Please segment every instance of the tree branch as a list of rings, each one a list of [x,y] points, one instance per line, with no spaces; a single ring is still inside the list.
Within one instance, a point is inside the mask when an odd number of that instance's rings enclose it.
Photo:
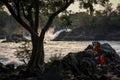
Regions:
[[[25,14],[25,10],[23,6],[23,3],[21,3],[22,12],[24,17],[27,19],[27,15]]]
[[[21,17],[17,16],[15,12],[11,6],[8,2],[8,1],[3,0],[0,2],[3,2],[8,9],[11,14],[22,26],[32,34],[36,36],[37,36],[37,32],[36,34],[33,29],[22,20]]]
[[[74,0],[66,0],[66,2],[65,6],[64,6],[54,13],[50,16],[47,22],[47,23],[42,30],[41,34],[40,35],[40,36],[44,35],[45,33],[49,28],[52,23],[52,22],[55,17],[56,16],[61,12],[62,12],[67,9],[70,5],[70,4],[74,2]],[[44,37],[45,36],[43,36],[43,37]]]
[[[34,22],[33,24],[32,11],[32,4],[28,6],[26,10],[27,11],[27,15],[25,12],[25,9],[23,5],[23,3],[21,3],[22,12],[24,17],[29,23],[32,28],[33,26]]]
[[[35,0],[35,24],[34,28],[35,26],[35,31],[37,32],[39,24],[39,0]]]
[[[13,0],[14,3],[16,7],[18,17],[20,17],[20,4],[19,0]]]

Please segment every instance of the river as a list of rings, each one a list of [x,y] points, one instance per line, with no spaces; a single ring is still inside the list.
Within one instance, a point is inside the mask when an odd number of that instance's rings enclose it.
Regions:
[[[55,54],[59,55],[60,53],[63,57],[64,56],[70,52],[76,52],[84,50],[89,44],[92,44],[92,41],[45,41],[44,48],[45,46],[45,62],[47,62],[51,56],[55,55]],[[13,63],[17,65],[22,64],[22,62],[21,62],[15,57],[13,53],[16,51],[16,47],[17,49],[20,45],[20,43],[13,43],[9,42],[11,43],[0,43],[0,62],[4,63],[5,64],[9,63]],[[100,43],[109,43],[116,51],[120,56],[120,41],[100,41]]]

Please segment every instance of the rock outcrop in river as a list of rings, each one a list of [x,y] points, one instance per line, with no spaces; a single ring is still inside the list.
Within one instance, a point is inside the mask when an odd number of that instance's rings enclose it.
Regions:
[[[93,44],[88,46],[84,51],[82,51],[75,53],[70,53],[64,57],[60,60],[57,60],[53,62],[47,63],[46,64],[46,69],[43,75],[42,76],[38,76],[34,74],[32,75],[28,75],[28,74],[25,70],[25,66],[19,66],[15,69],[14,65],[12,64],[6,65],[0,64],[0,80],[120,80],[120,57],[116,52],[108,43],[100,44],[98,45],[97,43],[99,42],[93,42]]]
[[[92,32],[88,30],[87,32],[83,30],[79,29],[81,28],[77,28],[75,29],[71,30],[73,31],[67,32],[62,32],[54,39],[52,40],[59,41],[75,41],[88,40],[118,40],[116,41],[120,40],[120,32],[107,33],[107,34],[100,33]]]
[[[63,59],[53,62],[53,63],[50,69],[48,69],[48,70],[45,74],[45,78],[50,80],[113,80],[114,76],[115,76],[119,77],[119,79],[118,80],[120,79],[120,62],[120,57],[116,52],[108,43],[103,43],[105,44],[100,44],[100,49],[98,54],[95,50],[94,52],[93,47],[94,47],[93,45],[89,45],[84,51],[82,51],[75,53],[70,53],[63,58]],[[104,55],[104,59],[105,63],[101,63],[100,59],[100,55]],[[54,75],[52,74],[49,73],[54,73]],[[92,43],[95,44],[95,42]]]

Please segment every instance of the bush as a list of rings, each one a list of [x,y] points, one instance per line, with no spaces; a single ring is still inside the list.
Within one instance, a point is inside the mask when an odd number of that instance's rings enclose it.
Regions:
[[[49,57],[50,62],[54,62],[55,60],[59,60],[63,57],[62,53],[57,53],[59,54],[55,54],[51,55],[50,59]]]
[[[51,66],[52,66],[55,61],[58,61],[62,59],[64,55],[61,54],[63,53],[60,53],[56,54],[51,55],[50,59],[49,57],[49,60],[45,65],[46,70],[49,70]]]
[[[16,50],[14,54],[18,59],[26,64],[27,64],[30,59],[31,53],[32,52],[31,43],[28,41],[24,41],[26,42],[22,42],[22,43]]]
[[[27,64],[30,59],[31,54],[32,50],[31,43],[28,41],[24,41],[26,42],[22,42],[22,44],[18,47],[14,53],[14,54],[18,59],[26,64]],[[65,56],[60,53],[56,54],[51,55],[51,58],[50,56],[48,63],[52,63],[57,60],[61,60],[60,59],[64,57],[62,56]]]

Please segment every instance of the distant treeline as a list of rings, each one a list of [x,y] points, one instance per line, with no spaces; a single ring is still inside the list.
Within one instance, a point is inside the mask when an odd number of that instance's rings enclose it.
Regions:
[[[115,10],[114,11],[109,3],[108,7],[107,5],[104,10],[99,11],[95,11],[95,13],[93,14],[89,14],[86,12],[82,12],[71,14],[68,16],[69,23],[70,22],[72,23],[68,26],[71,26],[72,30],[72,32],[64,34],[64,37],[63,37],[59,39],[59,36],[57,40],[120,40],[120,5],[117,6]]]
[[[4,11],[0,11],[0,35],[8,34],[17,33],[15,32],[19,29],[20,25],[20,24],[17,23],[13,17],[6,12]]]
[[[79,33],[85,36],[89,36],[93,35],[94,36],[105,35],[109,34],[110,35],[120,35],[120,9],[120,5],[117,6],[115,10],[112,9],[111,4],[108,4],[105,8],[104,10],[100,11],[94,11],[94,14],[88,14],[88,12],[71,13],[68,14],[70,15],[67,15],[57,16],[54,21],[52,25],[52,27],[56,27],[56,30],[59,30],[66,27],[68,28],[77,29],[78,32],[79,30]],[[0,11],[0,35],[7,35],[17,33],[21,33],[23,29],[20,29],[20,27],[21,25],[16,22],[13,17],[6,12],[4,11]],[[39,22],[42,24],[38,26],[40,26],[44,25],[47,19],[47,18],[48,17],[40,15],[42,16],[40,16],[42,20]]]
[[[105,11],[95,11],[97,12],[93,15],[92,16],[85,12],[78,13],[72,14],[69,15],[69,19],[70,19],[72,23],[71,24],[72,28],[74,29],[78,28],[77,29],[79,28],[81,32],[82,33],[87,35],[91,35],[94,34],[92,35],[100,34],[102,35],[103,33],[103,35],[115,33],[120,32],[120,6],[118,6],[116,10],[112,11],[112,10],[107,12]]]
[[[87,39],[89,39],[90,36],[91,38],[94,37],[93,39],[108,39],[109,41],[109,38],[115,40],[120,40],[120,6],[119,4],[115,10],[112,10],[112,8],[110,6],[105,9],[106,10],[100,11],[96,11],[95,14],[91,15],[88,15],[90,14],[84,12],[80,13],[77,13],[69,15],[69,19],[72,21],[71,25],[73,28],[73,34],[78,33],[75,35],[79,35],[78,34],[82,36],[82,37],[86,37],[85,39],[89,38]]]

